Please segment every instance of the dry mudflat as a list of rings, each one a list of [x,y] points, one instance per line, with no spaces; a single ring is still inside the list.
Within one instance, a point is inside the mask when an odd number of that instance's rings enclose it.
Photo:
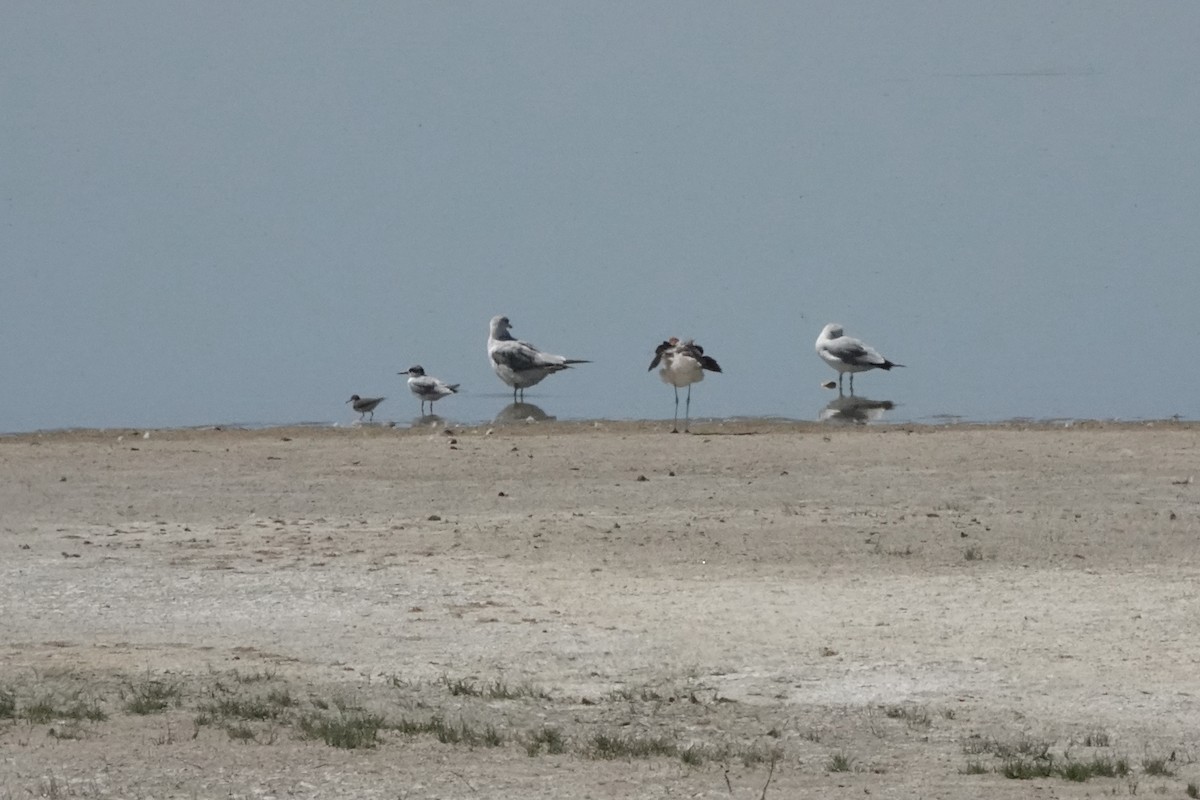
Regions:
[[[843,428],[765,422],[705,423],[680,436],[648,423],[543,424],[488,428],[83,431],[0,437],[0,799],[36,797],[591,798],[906,798],[1186,796],[1200,774],[1200,426],[1179,423]]]

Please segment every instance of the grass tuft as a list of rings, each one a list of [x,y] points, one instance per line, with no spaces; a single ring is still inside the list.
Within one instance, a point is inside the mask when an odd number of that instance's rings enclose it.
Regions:
[[[1167,759],[1159,757],[1155,758],[1146,757],[1142,762],[1142,767],[1145,774],[1150,775],[1168,777],[1174,775],[1174,771],[1169,767]]]
[[[999,772],[1006,778],[1018,780],[1028,780],[1049,777],[1054,773],[1052,760],[1044,759],[1017,757],[1007,757]]]
[[[664,737],[647,737],[625,736],[598,733],[592,737],[586,754],[593,758],[603,760],[612,760],[622,758],[650,758],[658,756],[674,757],[679,754],[677,746]]]
[[[547,754],[556,755],[565,752],[565,741],[560,731],[554,728],[541,728],[531,734],[530,739],[526,746],[526,751],[530,757],[536,756],[544,749]]]
[[[145,715],[164,711],[172,705],[178,706],[181,701],[182,690],[178,684],[154,679],[148,679],[137,685],[129,684],[126,693],[128,698],[125,707],[129,713]]]
[[[922,707],[894,705],[885,708],[885,715],[889,718],[903,720],[909,728],[928,728],[932,726],[932,718],[928,710]]]
[[[352,713],[344,716],[334,717],[312,714],[301,717],[298,726],[302,736],[311,739],[320,739],[330,746],[346,749],[373,748],[377,744],[378,732],[383,725],[383,718],[377,715],[358,713]]]
[[[853,759],[844,753],[839,752],[832,755],[826,765],[827,771],[831,773],[846,772],[852,771],[853,767]]]

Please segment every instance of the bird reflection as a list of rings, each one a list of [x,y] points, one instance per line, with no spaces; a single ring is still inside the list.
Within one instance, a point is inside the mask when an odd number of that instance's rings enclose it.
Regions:
[[[434,414],[423,414],[413,419],[411,427],[437,427],[447,425],[447,420],[440,415]]]
[[[534,404],[523,402],[514,402],[504,407],[496,416],[495,422],[503,424],[526,422],[531,420],[536,422],[545,421],[553,421],[555,417],[547,414],[543,409]]]
[[[893,409],[895,404],[891,401],[883,400],[873,400],[860,396],[840,395],[825,406],[818,417],[821,421],[840,424],[864,424],[882,419],[884,412]]]

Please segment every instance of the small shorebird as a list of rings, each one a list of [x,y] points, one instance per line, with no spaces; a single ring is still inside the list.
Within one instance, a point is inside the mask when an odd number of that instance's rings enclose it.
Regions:
[[[571,359],[558,355],[542,352],[532,344],[515,339],[509,332],[511,324],[507,316],[497,315],[490,322],[488,349],[489,360],[494,371],[503,382],[514,389],[514,402],[518,401],[518,391],[522,401],[524,389],[537,384],[549,375],[567,369],[570,365],[591,362],[580,359]]]
[[[421,400],[421,412],[423,416],[425,412],[424,404],[428,401],[430,409],[428,413],[433,414],[433,402],[457,392],[459,384],[448,385],[436,377],[428,376],[420,365],[415,365],[398,375],[408,375],[408,385],[413,394]]]
[[[714,359],[704,354],[703,348],[691,340],[681,341],[676,337],[672,337],[656,347],[655,356],[648,370],[652,370],[661,363],[660,377],[664,382],[673,386],[675,390],[675,413],[672,433],[678,433],[678,387],[687,386],[688,390],[685,408],[685,432],[688,432],[690,420],[690,403],[691,385],[704,379],[704,370],[721,373],[721,368]]]
[[[370,419],[373,420],[373,410],[386,398],[382,397],[372,398],[363,398],[354,393],[346,402],[351,403],[354,411],[360,413],[360,421],[368,412],[371,416]]]
[[[895,367],[905,366],[886,359],[875,350],[858,339],[844,336],[842,324],[830,323],[823,328],[815,344],[817,355],[839,373],[838,388],[840,393],[844,375],[850,372],[850,390],[853,395],[854,373],[877,369],[889,370]]]

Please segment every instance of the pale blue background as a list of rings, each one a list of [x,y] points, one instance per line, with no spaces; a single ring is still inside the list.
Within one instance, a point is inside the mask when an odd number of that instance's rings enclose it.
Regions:
[[[812,344],[824,322],[838,321],[908,369],[859,376],[858,393],[899,403],[888,420],[1200,416],[1200,2],[455,2],[327,2],[68,3],[35,1],[0,5],[0,432],[79,426],[150,426],[350,420],[349,394],[388,395],[376,418],[412,421],[418,405],[395,373],[415,363],[465,389],[437,409],[459,422],[491,419],[507,401],[484,356],[487,319],[506,312],[517,335],[555,352],[596,361],[531,389],[526,398],[561,418],[660,418],[671,414],[671,390],[645,371],[657,343],[671,334],[698,339],[727,370],[695,388],[696,416],[772,415],[812,420],[834,395],[818,385],[835,374],[817,359]]]

